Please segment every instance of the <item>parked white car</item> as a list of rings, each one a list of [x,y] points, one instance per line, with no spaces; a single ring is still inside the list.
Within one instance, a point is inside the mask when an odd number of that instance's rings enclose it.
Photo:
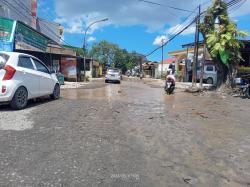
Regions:
[[[216,84],[217,80],[217,72],[216,67],[212,64],[205,64],[204,67],[203,81],[204,81],[208,84]],[[197,71],[197,79],[199,80],[201,76],[201,71],[199,68]]]
[[[0,52],[0,103],[10,103],[11,107],[15,109],[22,109],[26,107],[28,100],[48,95],[50,95],[52,99],[58,99],[60,96],[60,86],[56,76],[55,72],[50,71],[48,67],[41,61],[35,57],[25,54],[13,52]]]
[[[120,83],[122,78],[121,71],[119,69],[113,68],[109,68],[111,69],[108,69],[106,74],[105,77],[105,81],[106,83],[111,82],[116,82]]]

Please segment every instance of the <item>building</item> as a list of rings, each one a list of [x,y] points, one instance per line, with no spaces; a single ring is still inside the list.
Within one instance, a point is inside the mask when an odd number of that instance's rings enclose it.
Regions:
[[[38,17],[37,16],[37,0],[21,0],[23,1],[17,0],[8,0],[4,1],[0,1],[0,17],[8,18],[14,20],[20,21],[27,25],[31,26],[34,29],[43,34],[47,36],[54,41],[60,44],[60,40],[62,35],[62,29],[61,25],[56,23],[45,20]]]
[[[156,62],[152,62],[148,61],[150,62],[146,62],[142,64],[143,74],[145,77],[152,78],[157,78],[157,73],[158,63]]]
[[[170,64],[175,63],[176,59],[175,57],[171,57],[173,58],[164,59],[163,62],[161,61],[158,66],[158,73],[160,76],[162,72],[164,76],[165,74],[166,76],[167,71],[169,68]]]
[[[0,17],[9,18],[9,19],[21,21],[27,25],[32,25],[32,15],[31,17],[32,11],[32,4],[35,10],[35,6],[33,4],[36,2],[32,0],[24,0],[20,1],[14,0],[8,0],[6,1],[0,1]],[[23,8],[20,8],[21,7]]]
[[[77,57],[77,68],[78,80],[81,81],[84,79],[84,71],[85,69],[86,77],[93,78],[98,78],[103,76],[103,67],[100,63],[95,60],[91,58],[86,58],[85,63],[86,67],[84,70],[84,58],[82,57]]]
[[[177,77],[179,80],[180,81],[190,81],[190,77],[192,77],[192,66],[194,55],[194,43],[189,43],[191,44],[186,44],[182,45],[182,47],[183,49],[172,51],[171,50],[168,54],[176,59],[175,62],[175,66]],[[201,66],[202,62],[210,62],[211,64],[211,60],[212,60],[210,55],[204,46],[205,45],[201,42],[200,41],[198,52],[198,62],[197,66]]]
[[[250,40],[242,40],[243,46],[241,50],[242,58],[245,60],[241,62],[240,65],[240,66],[249,67],[250,67]]]
[[[14,0],[9,0],[7,1],[0,1],[0,50],[5,51],[13,51],[25,53],[35,56],[44,62],[49,68],[54,69],[58,71],[65,72],[63,69],[65,68],[65,60],[70,64],[72,63],[72,59],[76,59],[76,51],[64,47],[60,45],[61,37],[63,33],[63,29],[59,24],[51,22],[41,19],[37,17],[37,0],[24,0],[20,1]],[[77,74],[75,70],[74,76],[76,80]]]
[[[13,51],[25,53],[35,56],[41,60],[50,68],[62,72],[67,79],[71,80],[76,79],[80,81],[83,73],[84,66],[81,57],[77,58],[76,51],[76,47],[70,47],[61,45],[61,39],[63,32],[63,27],[59,24],[42,19],[37,16],[37,0],[24,0],[20,1],[14,0],[0,1],[0,50],[5,51]],[[86,59],[86,76],[93,77],[93,76],[97,77],[103,74],[99,71],[103,69],[99,63],[90,59]]]

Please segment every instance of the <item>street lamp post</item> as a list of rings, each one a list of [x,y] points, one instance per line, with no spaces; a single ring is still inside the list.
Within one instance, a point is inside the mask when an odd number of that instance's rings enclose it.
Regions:
[[[105,19],[94,21],[96,22],[93,22],[86,28],[84,36],[84,42],[83,46],[84,54],[84,82],[86,79],[86,36],[88,31],[93,25],[97,23],[102,22],[108,21],[108,18],[105,18]]]

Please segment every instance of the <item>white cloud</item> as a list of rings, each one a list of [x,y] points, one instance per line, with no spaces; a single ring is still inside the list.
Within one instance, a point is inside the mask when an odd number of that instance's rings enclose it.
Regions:
[[[167,35],[174,30],[182,21],[190,13],[171,9],[167,7],[149,4],[135,0],[69,0],[55,0],[55,12],[58,17],[56,21],[63,24],[66,32],[73,33],[83,33],[88,25],[94,21],[109,17],[109,22],[100,23],[93,25],[87,34],[92,34],[95,30],[103,28],[103,27],[111,24],[115,26],[126,26],[141,25],[146,26],[147,30],[151,32],[157,32],[165,34],[166,26],[174,26],[166,30]],[[166,5],[189,10],[193,10],[199,4],[203,4],[202,11],[212,2],[206,3],[207,0],[186,0],[173,0],[169,1],[163,0],[153,0],[154,2],[161,3]],[[250,13],[250,0],[247,0],[245,4],[231,14],[234,16],[242,16]],[[194,33],[194,27],[192,27],[183,32],[183,35]]]
[[[157,45],[161,46],[163,41],[164,44],[168,39],[169,38],[165,35],[160,35],[162,36],[157,36],[154,41],[153,44],[153,45]]]
[[[65,29],[65,32],[72,33],[83,33],[83,29],[84,21],[80,18],[76,18],[74,19],[74,18],[69,21],[65,21],[64,23],[68,24],[67,25]],[[61,18],[63,22],[65,19],[66,20],[65,18]]]
[[[88,42],[92,42],[96,41],[96,38],[91,36],[91,38],[90,36],[87,40]]]
[[[167,34],[163,35],[160,35],[156,37],[153,43],[153,45],[161,45],[162,43],[162,41],[163,39],[165,43],[169,38],[171,36],[175,34],[183,29],[183,26],[180,24],[178,24],[176,25],[172,27],[171,27],[164,32]],[[195,26],[193,25],[191,26],[181,33],[181,35],[185,35],[194,34],[195,32]]]
[[[109,18],[109,22],[95,24],[91,29],[90,33],[97,29],[110,24],[117,26],[124,26],[143,25],[147,27],[147,30],[152,32],[156,31],[160,31],[164,30],[165,26],[168,25],[177,24],[181,18],[185,17],[190,13],[176,10],[170,9],[166,7],[149,4],[135,0],[104,0],[70,0],[72,1],[64,0],[55,0],[56,13],[59,18],[66,20],[65,24],[68,28],[67,31],[74,32],[79,30],[79,24],[76,28],[73,23],[77,20],[82,20],[81,30],[85,30],[86,26],[93,21],[105,18]],[[207,1],[208,0],[189,0],[189,3],[185,0],[171,1],[167,3],[165,0],[156,0],[154,1],[172,6],[185,9],[192,10],[200,3]]]
[[[186,27],[180,24],[178,24],[166,30],[166,34],[170,35],[175,34],[175,33],[180,31],[184,28]],[[195,25],[192,25],[189,27],[181,33],[181,35],[185,35],[194,34],[195,32]]]

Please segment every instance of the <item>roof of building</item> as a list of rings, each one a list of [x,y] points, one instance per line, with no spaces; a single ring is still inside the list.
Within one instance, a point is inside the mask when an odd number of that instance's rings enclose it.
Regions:
[[[174,62],[175,62],[176,58],[167,58],[169,59],[164,59],[163,62],[163,64],[170,64]],[[159,63],[162,64],[162,61]]]

